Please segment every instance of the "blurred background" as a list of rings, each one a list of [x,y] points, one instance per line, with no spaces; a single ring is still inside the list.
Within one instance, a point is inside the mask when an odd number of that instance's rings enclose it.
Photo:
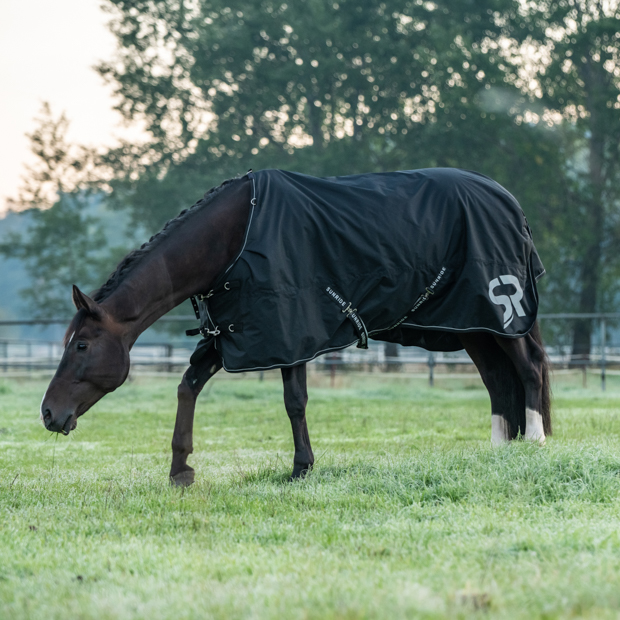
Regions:
[[[469,168],[493,177],[515,195],[524,209],[548,274],[539,282],[544,335],[557,364],[576,368],[620,362],[616,348],[620,285],[620,8],[615,0],[451,0],[329,1],[83,0],[7,0],[0,5],[0,195],[0,360],[25,359],[44,341],[50,361],[60,353],[55,346],[67,324],[36,325],[23,322],[71,317],[70,288],[74,283],[87,292],[100,286],[121,258],[214,186],[249,169],[277,167],[323,176],[442,166]],[[157,359],[184,365],[194,341],[185,340],[188,351],[175,356],[185,322],[160,323],[139,342],[161,344]],[[403,370],[403,351],[381,347],[370,351],[377,364]],[[177,313],[188,316],[192,309],[182,306]]]

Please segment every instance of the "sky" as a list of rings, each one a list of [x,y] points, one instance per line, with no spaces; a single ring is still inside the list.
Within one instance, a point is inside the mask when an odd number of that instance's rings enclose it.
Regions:
[[[115,49],[115,39],[107,29],[108,15],[100,9],[101,0],[0,0],[0,214],[4,211],[6,198],[16,196],[25,163],[32,162],[26,133],[32,132],[43,101],[49,101],[55,118],[64,112],[70,122],[68,141],[90,146],[112,146],[120,136],[128,137],[137,133],[123,127],[122,117],[113,108],[112,90],[92,68],[98,61],[111,59]]]

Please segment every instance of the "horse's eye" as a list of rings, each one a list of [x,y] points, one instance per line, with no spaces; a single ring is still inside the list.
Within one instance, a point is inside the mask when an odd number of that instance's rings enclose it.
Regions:
[[[78,342],[76,346],[76,349],[79,351],[83,351],[87,349],[87,344],[83,342]]]

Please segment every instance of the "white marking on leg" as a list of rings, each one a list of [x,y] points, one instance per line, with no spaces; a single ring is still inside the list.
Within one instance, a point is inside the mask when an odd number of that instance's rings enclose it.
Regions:
[[[546,440],[544,430],[542,416],[538,411],[528,408],[526,408],[526,426],[524,438],[527,440],[533,441],[539,443],[540,445],[544,445]]]
[[[503,445],[510,440],[509,424],[505,417],[500,414],[493,413],[492,416],[492,433],[491,442],[493,446]]]

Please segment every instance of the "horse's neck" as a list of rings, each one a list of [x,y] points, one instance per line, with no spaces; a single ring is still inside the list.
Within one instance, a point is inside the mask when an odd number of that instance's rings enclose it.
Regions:
[[[159,318],[191,296],[207,291],[214,280],[234,259],[241,249],[250,208],[250,182],[246,180],[222,189],[209,205],[191,215],[147,256],[140,263],[102,304],[112,317],[122,326],[129,346],[133,345],[138,336]]]

